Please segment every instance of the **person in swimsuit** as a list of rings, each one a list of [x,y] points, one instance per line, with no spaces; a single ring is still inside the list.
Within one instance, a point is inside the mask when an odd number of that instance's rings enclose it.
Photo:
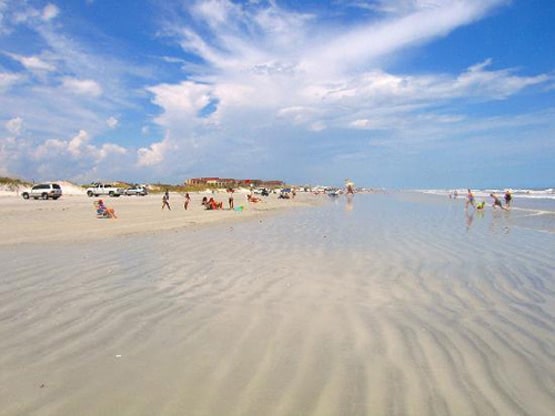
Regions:
[[[166,191],[163,196],[162,201],[162,209],[163,211],[166,206],[171,212],[171,208],[169,202],[169,195],[168,191]]]
[[[508,189],[505,193],[504,197],[505,201],[505,205],[508,209],[509,208],[511,204],[512,198],[511,192]]]
[[[228,203],[229,201],[229,208],[231,211],[234,207],[234,198],[233,196],[234,190],[233,188],[229,188],[227,191],[229,194]]]
[[[113,208],[109,208],[104,204],[103,200],[98,200],[95,204],[95,205],[97,209],[97,217],[100,218],[104,218],[117,219],[117,216],[114,209]]]
[[[469,189],[467,189],[467,193],[465,207],[466,209],[468,206],[469,205],[473,205],[471,206],[475,207],[474,198],[474,196],[471,190]]]
[[[506,208],[502,205],[501,201],[494,193],[490,193],[490,197],[493,198],[493,202],[492,207],[494,208],[499,207],[504,210],[506,210]]]

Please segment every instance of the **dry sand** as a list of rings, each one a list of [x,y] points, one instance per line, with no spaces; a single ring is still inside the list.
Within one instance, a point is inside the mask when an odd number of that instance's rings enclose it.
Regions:
[[[108,238],[120,235],[147,233],[198,225],[205,225],[228,221],[232,222],[263,215],[281,209],[319,204],[324,197],[301,193],[294,199],[280,199],[274,194],[268,197],[262,197],[262,203],[248,203],[245,193],[234,193],[234,207],[244,206],[242,211],[228,210],[228,193],[214,193],[215,199],[224,203],[224,210],[208,211],[201,205],[202,196],[213,196],[207,193],[191,193],[191,201],[187,211],[183,209],[184,198],[182,194],[170,193],[170,204],[173,210],[161,209],[161,194],[152,194],[145,197],[138,196],[113,198],[89,198],[85,195],[65,195],[58,200],[25,200],[14,195],[0,197],[0,215],[2,219],[2,226],[0,230],[0,245],[35,242],[44,243],[54,241],[76,241],[97,238]],[[118,220],[100,220],[96,218],[93,201],[103,199],[106,205],[116,210]]]

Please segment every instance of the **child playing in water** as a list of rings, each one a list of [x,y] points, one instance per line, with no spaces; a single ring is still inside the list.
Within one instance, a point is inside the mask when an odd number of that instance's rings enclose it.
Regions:
[[[506,210],[508,209],[504,207],[499,199],[494,193],[490,193],[490,197],[493,198],[493,202],[492,207],[494,208],[499,207],[504,210]]]

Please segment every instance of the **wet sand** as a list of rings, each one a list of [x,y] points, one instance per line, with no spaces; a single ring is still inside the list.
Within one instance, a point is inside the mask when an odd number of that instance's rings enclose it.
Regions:
[[[98,239],[54,239],[45,244],[26,241],[2,246],[0,257],[4,272],[0,284],[0,415],[184,415],[551,415],[555,405],[555,284],[553,252],[554,235],[516,226],[511,216],[489,211],[469,222],[461,204],[404,195],[357,195],[350,205],[342,198],[324,206],[282,211],[245,221],[110,235],[109,244],[98,244]]]

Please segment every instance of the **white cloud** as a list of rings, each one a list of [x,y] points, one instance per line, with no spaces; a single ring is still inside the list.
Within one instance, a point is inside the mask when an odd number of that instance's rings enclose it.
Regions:
[[[11,58],[17,61],[27,69],[31,71],[53,71],[56,69],[55,66],[45,61],[37,56],[23,56],[15,54],[8,54]]]
[[[73,78],[67,77],[62,79],[62,87],[71,92],[81,95],[85,95],[93,97],[99,97],[102,93],[102,88],[98,83],[93,80],[84,80]]]
[[[310,50],[306,50],[303,59],[302,67],[315,74],[330,74],[348,72],[350,68],[376,63],[381,59],[410,46],[417,45],[435,38],[444,36],[455,29],[469,24],[482,17],[505,0],[493,0],[488,2],[447,0],[432,7],[423,7],[415,9],[412,13],[393,19],[356,26],[349,30],[335,31],[331,29],[328,36]]]
[[[42,20],[48,21],[56,17],[59,13],[59,9],[56,5],[49,3],[49,4],[45,6],[42,12],[41,16]]]
[[[11,17],[11,23],[22,24],[34,19],[40,16],[40,12],[37,9],[29,7],[29,8],[16,9],[16,10]]]
[[[127,149],[119,145],[112,143],[107,143],[102,145],[100,149],[98,151],[98,158],[101,160],[105,159],[111,156],[112,155],[124,155],[128,153]]]
[[[119,155],[126,154],[127,150],[123,147],[119,145],[111,143],[106,143],[99,147],[89,143],[91,139],[88,133],[84,130],[80,130],[77,135],[68,140],[58,139],[48,139],[38,146],[30,153],[35,160],[55,160],[62,164],[71,164],[72,161],[84,160],[90,163],[95,164],[112,155]]]
[[[367,128],[371,125],[370,120],[366,119],[358,119],[351,122],[351,126],[355,127],[356,128]]]
[[[377,11],[383,13],[398,15],[405,15],[415,11],[424,9],[437,8],[440,3],[438,0],[374,0],[370,2],[362,0],[354,1],[349,4],[353,7],[357,7]]]
[[[7,130],[12,134],[16,136],[18,136],[21,132],[23,124],[23,119],[20,117],[16,117],[7,121],[5,125]]]
[[[43,52],[12,50],[33,56],[18,56],[19,60],[32,74],[19,75],[0,72],[0,90],[12,87],[16,94],[0,94],[0,107],[10,109],[2,117],[5,121],[19,113],[25,120],[25,131],[32,133],[28,141],[30,149],[41,149],[35,161],[61,166],[63,159],[76,172],[100,172],[102,166],[115,173],[121,163],[108,166],[108,158],[124,155],[137,172],[168,173],[207,166],[242,166],[247,152],[251,163],[262,160],[259,156],[290,147],[298,138],[317,137],[327,155],[342,149],[343,143],[367,135],[376,141],[414,143],[427,137],[450,137],[467,123],[477,125],[476,119],[467,115],[467,105],[510,98],[524,89],[554,82],[549,75],[522,75],[516,69],[495,67],[490,59],[450,73],[417,73],[393,71],[386,64],[403,62],[402,51],[443,37],[486,16],[506,0],[386,0],[330,2],[330,9],[321,15],[317,7],[311,15],[281,8],[276,1],[192,0],[180,3],[172,17],[172,26],[161,28],[159,33],[172,34],[183,50],[182,56],[164,61],[183,64],[181,78],[175,76],[178,67],[156,59],[157,71],[126,62],[126,53],[117,52],[117,42],[104,49],[105,42],[96,42],[103,34],[92,31],[85,36],[64,32],[67,28],[45,22],[59,16],[60,10],[52,4],[36,9],[21,7],[21,19],[26,21],[28,30],[35,31]],[[95,146],[93,138],[108,127],[124,129],[133,122],[136,127],[144,126],[141,134],[129,149],[113,143]],[[330,14],[338,8],[354,6],[368,8],[346,25],[342,17],[353,16],[351,11],[337,19]],[[148,126],[165,134],[163,140],[147,145]],[[146,106],[139,85],[146,85],[152,103],[160,108],[158,114]],[[308,140],[300,140],[297,156],[306,151]],[[113,115],[126,114],[125,126]],[[37,144],[39,134],[52,139]],[[146,118],[131,120],[132,115],[141,113]],[[388,14],[384,20],[375,10]],[[302,8],[301,1],[291,7]],[[188,16],[181,19],[184,8]]]
[[[161,164],[164,160],[168,152],[175,148],[175,144],[174,146],[168,138],[166,138],[160,142],[153,143],[147,148],[141,148],[137,151],[138,161],[137,163],[139,167],[145,167],[150,166],[157,165]]]
[[[164,109],[164,113],[157,118],[158,123],[166,126],[176,123],[180,125],[186,124],[197,117],[199,112],[210,103],[212,92],[212,88],[208,85],[196,83],[188,81],[184,81],[176,85],[161,84],[147,89],[154,95],[153,102]]]
[[[372,22],[347,28],[327,27],[316,16],[285,11],[272,2],[262,7],[250,7],[225,0],[194,2],[189,9],[192,17],[210,29],[209,34],[195,32],[191,26],[174,28],[183,49],[198,55],[207,63],[187,81],[177,84],[163,84],[148,88],[154,95],[153,103],[165,110],[155,121],[172,129],[185,128],[185,124],[198,120],[197,113],[212,100],[218,103],[211,120],[215,126],[232,123],[235,118],[245,117],[248,109],[255,122],[268,122],[273,116],[289,119],[313,131],[319,131],[344,119],[351,106],[362,112],[385,106],[405,107],[404,112],[408,111],[408,106],[435,106],[437,101],[481,96],[485,99],[496,99],[517,92],[522,88],[546,81],[544,76],[525,78],[511,75],[509,71],[488,71],[486,66],[473,68],[457,77],[445,75],[412,76],[392,74],[378,68],[379,60],[406,47],[445,35],[455,29],[481,18],[506,0],[493,0],[485,3],[474,1],[401,1],[387,3],[398,16],[378,23]],[[261,120],[256,114],[263,109],[266,120]],[[488,88],[477,88],[482,82],[488,82]],[[387,2],[379,2],[376,6],[383,7]],[[357,119],[369,118],[359,113]]]
[[[388,71],[382,64],[404,50],[444,36],[456,29],[482,18],[505,1],[491,1],[397,2],[387,20],[372,20],[348,26],[331,26],[314,15],[294,13],[278,8],[275,1],[258,5],[221,1],[197,2],[190,9],[194,24],[172,29],[184,51],[197,55],[201,64],[187,67],[187,81],[155,85],[147,89],[153,96],[152,102],[163,111],[154,121],[166,129],[166,140],[138,151],[140,166],[154,166],[190,155],[192,136],[196,141],[195,156],[213,154],[214,147],[227,158],[245,156],[235,151],[237,144],[248,143],[261,154],[267,154],[267,148],[281,148],[292,137],[302,137],[307,131],[317,134],[326,130],[341,129],[346,135],[329,140],[334,149],[342,149],[342,141],[351,140],[349,130],[367,130],[372,137],[416,137],[422,141],[428,131],[445,141],[453,135],[452,126],[465,119],[463,107],[477,102],[506,99],[528,87],[545,84],[550,77],[543,75],[525,77],[510,69],[493,70],[491,62],[485,61],[456,73],[405,74]],[[211,102],[216,103],[214,112],[206,120],[198,115]],[[172,152],[165,150],[172,143]]]
[[[0,72],[0,90],[4,90],[15,84],[23,78],[20,75],[12,73]]]
[[[81,129],[78,134],[70,140],[67,144],[67,150],[71,155],[76,156],[80,156],[82,153],[82,149],[89,139],[87,132]]]
[[[119,124],[119,120],[112,116],[106,120],[107,126],[113,129],[114,128]]]
[[[487,67],[491,65],[491,60],[490,59],[470,67],[467,71],[459,76],[453,84],[453,91],[461,91],[466,94],[470,94],[473,90],[475,95],[489,97],[493,99],[503,99],[527,87],[544,83],[554,79],[547,75],[541,75],[529,77],[521,77],[513,75],[513,71],[507,69],[495,71],[488,71]]]

